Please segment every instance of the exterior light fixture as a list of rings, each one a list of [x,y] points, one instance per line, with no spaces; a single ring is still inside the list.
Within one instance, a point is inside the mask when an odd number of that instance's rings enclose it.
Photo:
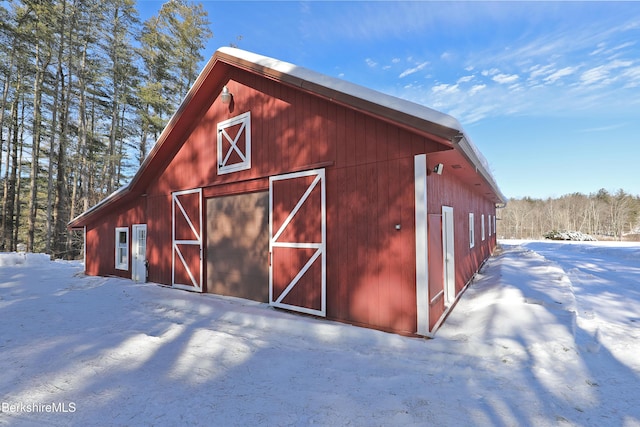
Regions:
[[[232,94],[229,91],[226,85],[225,85],[222,90],[220,97],[223,104],[228,104],[230,103],[232,98]]]
[[[433,172],[439,175],[441,175],[442,174],[444,165],[442,163],[438,163],[433,169]]]

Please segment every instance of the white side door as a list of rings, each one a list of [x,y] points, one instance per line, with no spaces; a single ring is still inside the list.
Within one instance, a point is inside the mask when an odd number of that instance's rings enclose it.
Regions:
[[[132,233],[133,237],[132,242],[132,279],[136,282],[146,282],[146,244],[147,228],[146,224],[134,224],[132,227]]]
[[[442,234],[443,256],[443,263],[445,302],[445,306],[449,307],[455,300],[455,261],[454,238],[454,224],[453,207],[443,206],[442,209]]]

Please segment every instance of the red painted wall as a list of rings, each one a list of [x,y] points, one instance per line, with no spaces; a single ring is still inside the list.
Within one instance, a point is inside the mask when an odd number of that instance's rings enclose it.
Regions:
[[[454,208],[454,235],[456,278],[456,287],[457,293],[467,284],[482,264],[492,253],[496,243],[495,234],[488,236],[488,215],[495,216],[496,209],[494,203],[476,190],[473,185],[460,179],[451,168],[445,168],[443,175],[431,174],[427,180],[428,206],[429,214],[441,216],[442,206],[449,206]],[[474,247],[470,249],[469,228],[469,212],[474,214],[475,243]],[[455,162],[453,160],[448,162],[446,153],[437,153],[438,162],[450,165]],[[485,222],[485,240],[482,240],[481,229],[481,220],[483,213]]]
[[[150,266],[149,281],[171,284],[171,192],[202,187],[204,198],[266,188],[269,176],[317,167],[326,167],[327,235],[327,317],[334,319],[396,332],[413,333],[416,329],[414,174],[413,169],[414,155],[441,149],[439,144],[399,127],[262,77],[233,68],[226,85],[234,96],[231,106],[224,105],[212,97],[210,106],[203,108],[203,116],[190,118],[196,123],[185,137],[186,141],[164,167],[156,171],[157,177],[147,189],[145,197],[116,214],[107,215],[87,230],[87,270],[89,274],[124,274],[113,269],[115,226],[148,223],[147,255]],[[475,194],[472,188],[449,175],[428,178],[429,213],[440,213],[442,204],[453,206],[456,220],[456,265],[458,269],[457,286],[461,289],[491,250],[490,241],[481,242],[479,223],[476,227],[476,248],[469,251],[467,239],[467,217],[469,210],[475,212],[478,222],[481,213],[494,214],[491,203]],[[251,111],[252,169],[217,176],[216,127],[218,122]]]
[[[131,225],[136,224],[145,223],[145,200],[141,198],[122,207],[122,209],[109,213],[98,222],[88,225],[86,231],[86,251],[87,255],[86,259],[85,268],[86,273],[92,275],[111,275],[129,278],[131,277],[131,260],[129,260],[129,266],[128,270],[119,270],[115,268],[115,231],[116,227],[128,227],[129,231],[129,254],[131,254]]]

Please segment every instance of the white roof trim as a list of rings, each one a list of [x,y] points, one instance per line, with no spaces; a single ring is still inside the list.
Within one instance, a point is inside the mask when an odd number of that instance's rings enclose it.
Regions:
[[[275,71],[284,74],[340,92],[375,104],[379,104],[394,110],[461,132],[462,128],[459,122],[453,117],[425,106],[396,97],[359,85],[340,79],[323,74],[283,61],[235,48],[227,47],[221,47],[217,51],[225,54]]]

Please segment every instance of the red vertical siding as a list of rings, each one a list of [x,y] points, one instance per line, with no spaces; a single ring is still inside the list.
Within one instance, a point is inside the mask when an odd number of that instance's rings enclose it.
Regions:
[[[96,275],[110,275],[131,278],[131,242],[132,238],[131,229],[131,225],[145,223],[145,217],[144,212],[146,203],[145,199],[141,197],[129,203],[120,210],[115,211],[104,216],[100,222],[93,224],[87,225],[86,248],[87,256],[85,269],[87,274]],[[129,230],[129,261],[127,270],[120,270],[115,268],[115,231],[116,227],[127,227]]]
[[[429,287],[429,329],[432,330],[445,311],[443,257],[442,226],[442,214],[428,214],[428,257],[429,269],[428,273]]]
[[[148,195],[147,200],[147,256],[149,264],[149,280],[156,283],[171,284],[171,247],[172,243],[171,195]]]
[[[456,170],[451,168],[452,163],[459,162],[446,154],[438,153],[438,162],[446,163],[445,169],[442,175],[432,174],[428,177],[428,208],[430,214],[439,214],[443,206],[451,206],[454,210],[454,228],[456,279],[456,291],[459,292],[469,281],[485,260],[490,256],[495,245],[495,240],[491,239],[485,233],[485,241],[481,237],[481,216],[485,214],[485,223],[489,215],[495,215],[495,204],[478,191],[473,183],[466,182],[457,176]],[[475,243],[474,247],[470,249],[469,230],[469,212],[474,214]]]
[[[326,167],[327,237],[327,318],[399,332],[412,333],[416,331],[415,214],[413,160],[414,155],[441,149],[439,145],[405,129],[268,79],[237,69],[232,69],[224,82],[233,95],[232,105],[224,105],[214,100],[210,106],[203,106],[203,113],[182,141],[174,141],[176,150],[146,190],[146,197],[117,215],[100,218],[101,225],[87,229],[88,269],[89,274],[120,274],[113,270],[113,248],[116,224],[148,223],[147,255],[150,264],[149,277],[151,281],[169,284],[171,280],[171,192],[202,187],[204,197],[264,189],[269,176],[318,167]],[[448,173],[441,176],[430,175],[428,179],[429,214],[440,214],[442,205],[454,206],[455,217],[457,286],[460,290],[491,251],[495,237],[481,241],[479,222],[482,214],[495,215],[493,205],[474,191],[473,187]],[[221,175],[217,174],[217,122],[251,111],[251,169]],[[476,248],[468,250],[468,212],[476,214]],[[282,259],[282,269],[293,275],[301,260],[292,255]],[[308,296],[292,293],[290,298],[301,304],[314,305],[316,301]],[[283,199],[295,205],[296,189],[292,187]]]

